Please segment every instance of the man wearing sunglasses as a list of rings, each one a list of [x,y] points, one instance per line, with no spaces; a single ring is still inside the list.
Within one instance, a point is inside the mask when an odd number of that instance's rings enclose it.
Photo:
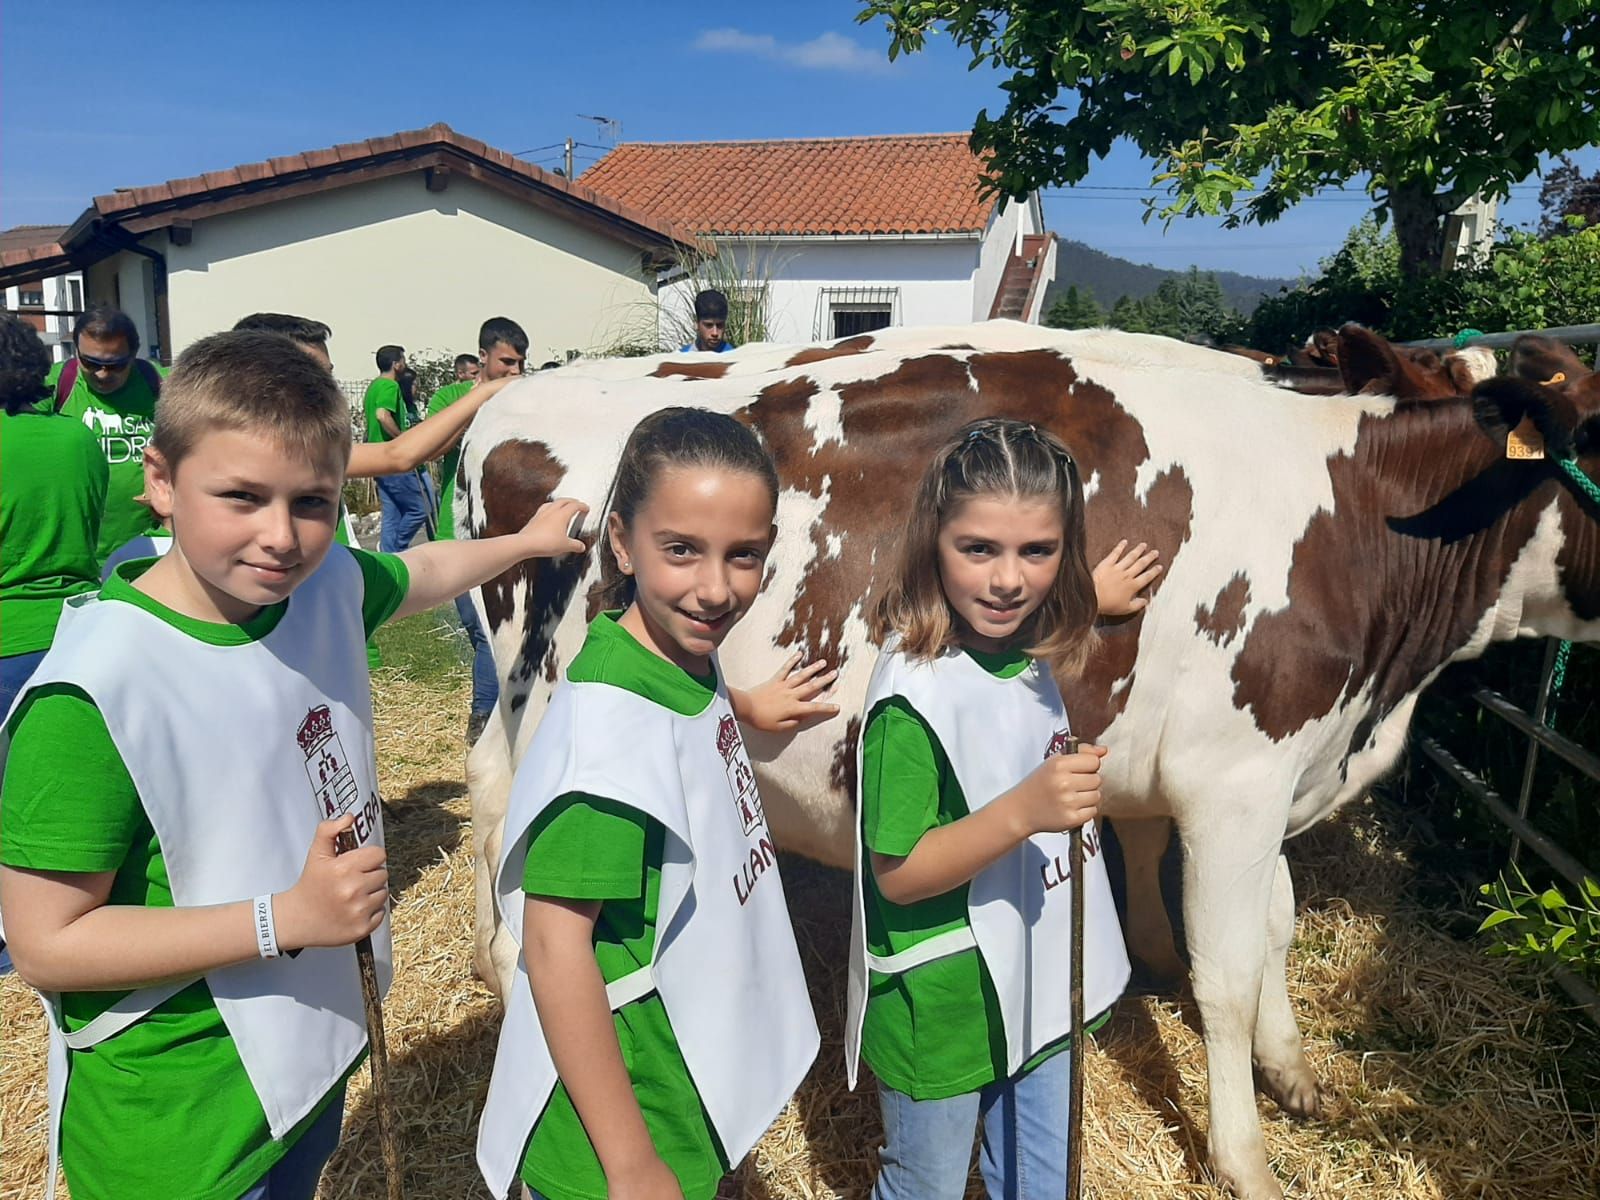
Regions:
[[[102,561],[118,546],[157,527],[152,511],[133,499],[144,492],[143,465],[144,449],[151,433],[161,377],[166,373],[149,361],[135,358],[140,345],[138,329],[126,313],[109,306],[97,305],[84,312],[74,325],[75,358],[53,368],[47,379],[48,405],[84,423],[98,438],[109,465],[109,482],[96,551]]]

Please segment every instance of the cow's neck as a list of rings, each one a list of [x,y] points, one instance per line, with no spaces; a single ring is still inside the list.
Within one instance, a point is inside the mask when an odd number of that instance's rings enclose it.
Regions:
[[[1250,711],[1260,729],[1276,741],[1353,704],[1363,713],[1351,750],[1359,748],[1368,732],[1452,660],[1478,655],[1491,641],[1508,639],[1559,608],[1551,562],[1557,544],[1551,505],[1559,486],[1551,475],[1500,460],[1493,445],[1475,429],[1467,403],[1448,402],[1366,417],[1353,449],[1328,461],[1334,507],[1313,517],[1295,548],[1288,584],[1288,605],[1256,619],[1232,668],[1236,704]]]
[[[1551,475],[1503,458],[1498,448],[1476,429],[1468,402],[1401,405],[1394,415],[1371,423],[1344,467],[1346,472],[1370,473],[1373,504],[1355,507],[1363,517],[1348,560],[1355,589],[1371,588],[1375,598],[1363,631],[1365,670],[1382,709],[1423,685],[1450,661],[1478,656],[1489,644],[1550,627],[1565,610],[1553,566],[1563,533],[1556,499],[1561,487]],[[1363,486],[1352,478],[1346,488]]]

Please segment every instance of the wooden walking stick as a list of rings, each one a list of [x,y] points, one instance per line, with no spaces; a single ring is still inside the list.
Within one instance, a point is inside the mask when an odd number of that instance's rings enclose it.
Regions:
[[[377,1116],[379,1139],[387,1183],[387,1200],[404,1200],[397,1131],[389,1083],[387,1051],[379,985],[371,936],[364,936],[355,945],[368,1033],[372,1092]],[[353,828],[340,833],[336,842],[336,853],[342,854],[357,847],[357,839]]]
[[[1083,829],[1081,825],[1069,831],[1069,868],[1071,880],[1070,905],[1071,942],[1069,957],[1071,1042],[1070,1047],[1069,1121],[1066,1200],[1080,1200],[1082,1175],[1082,1120],[1084,1049],[1082,1044],[1085,1020],[1084,1005],[1084,957],[1085,897],[1082,882],[1085,856],[1084,851]],[[1081,744],[1080,739],[1069,735],[1064,753],[1078,753]]]

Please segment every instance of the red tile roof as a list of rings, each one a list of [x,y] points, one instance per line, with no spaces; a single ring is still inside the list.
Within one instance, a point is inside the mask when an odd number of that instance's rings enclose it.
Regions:
[[[548,205],[553,204],[634,241],[653,246],[694,242],[692,232],[675,227],[659,214],[643,211],[583,184],[546,171],[441,123],[425,128],[247,164],[98,196],[74,224],[38,241],[22,237],[0,246],[0,275],[11,275],[35,262],[63,268],[100,226],[121,224],[136,234],[186,219],[196,209],[199,216],[259,204],[306,189],[335,186],[433,165],[497,183]]]
[[[623,143],[578,179],[632,207],[701,233],[746,236],[982,232],[997,200],[977,194],[982,162],[970,151],[967,134],[917,135],[717,142]]]

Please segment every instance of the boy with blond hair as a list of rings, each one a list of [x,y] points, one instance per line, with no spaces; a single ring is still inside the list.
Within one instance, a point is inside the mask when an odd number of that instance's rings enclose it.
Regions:
[[[547,503],[518,534],[478,541],[427,544],[399,555],[370,554],[332,544],[350,444],[345,402],[329,373],[289,341],[272,333],[232,332],[203,339],[185,352],[166,384],[145,460],[146,492],[157,515],[170,520],[175,544],[165,558],[124,563],[98,594],[68,601],[54,645],[8,716],[0,743],[0,897],[17,972],[43,994],[51,1011],[52,1155],[59,1144],[74,1200],[308,1200],[338,1139],[345,1083],[367,1044],[354,942],[371,935],[385,987],[391,966],[387,881],[363,640],[384,620],[429,609],[528,558],[582,551],[567,529],[586,510],[573,500]],[[335,853],[347,832],[357,848]]]

